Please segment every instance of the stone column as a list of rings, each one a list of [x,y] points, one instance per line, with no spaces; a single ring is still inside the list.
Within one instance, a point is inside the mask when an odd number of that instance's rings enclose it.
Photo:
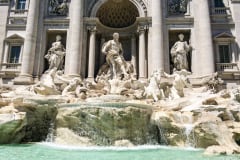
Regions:
[[[145,69],[146,65],[145,67],[146,52],[145,39],[145,26],[139,26],[139,79],[143,79],[146,78]]]
[[[34,65],[35,53],[36,44],[37,36],[38,21],[39,13],[40,0],[31,0],[29,6],[27,19],[26,30],[26,35],[24,43],[24,48],[22,58],[21,72],[19,77],[15,78],[14,83],[17,84],[31,84],[33,83],[33,79],[32,77]]]
[[[194,17],[194,21],[196,40],[196,48],[197,50],[195,56],[197,57],[192,57],[193,59],[197,59],[197,63],[192,63],[192,69],[193,74],[200,75],[210,74],[214,72],[215,70],[213,46],[212,38],[211,25],[210,18],[209,5],[209,1],[205,0],[194,0],[194,12],[195,10]]]
[[[136,39],[135,35],[132,35],[131,42],[131,62],[134,68],[134,75],[136,78],[137,74],[136,70],[137,68],[137,62],[136,47]]]
[[[96,26],[92,26],[87,28],[91,31],[90,32],[89,49],[89,54],[88,69],[88,80],[93,81],[94,79],[95,62],[95,50],[96,34]]]
[[[72,77],[79,77],[80,75],[81,65],[80,67],[81,56],[82,52],[81,51],[82,46],[81,37],[83,30],[83,0],[72,0],[70,5],[70,15],[69,32],[70,36],[69,41],[70,45],[67,51],[66,56],[65,70],[65,74]]]
[[[154,0],[154,2],[152,2],[152,53],[151,60],[149,60],[152,65],[152,70],[160,69],[164,69],[164,57],[163,38],[163,17],[162,6],[164,1],[162,0]]]

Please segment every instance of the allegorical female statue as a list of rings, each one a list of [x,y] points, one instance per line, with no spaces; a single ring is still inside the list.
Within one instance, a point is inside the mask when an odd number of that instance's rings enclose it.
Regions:
[[[175,43],[171,49],[171,55],[174,66],[174,70],[179,70],[179,71],[183,69],[189,70],[188,64],[188,60],[187,56],[189,51],[190,51],[191,47],[185,40],[184,42],[184,36],[183,34],[179,34],[178,37],[179,37],[179,41],[175,42]]]
[[[49,69],[47,70],[50,70],[54,68],[57,68],[55,69],[59,70],[63,69],[63,66],[64,58],[66,51],[61,41],[61,39],[62,39],[60,35],[57,35],[56,38],[56,42],[54,42],[53,41],[52,46],[48,51],[48,52],[45,56],[45,58],[48,60],[49,64]]]

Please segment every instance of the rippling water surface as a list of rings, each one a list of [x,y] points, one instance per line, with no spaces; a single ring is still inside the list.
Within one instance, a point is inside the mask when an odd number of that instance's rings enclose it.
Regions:
[[[62,146],[56,145],[49,143],[41,143],[39,144],[35,144],[13,145],[4,145],[0,146],[0,160],[240,160],[240,155],[228,156],[207,156],[203,155],[203,150],[191,149],[192,148],[186,149],[176,148],[172,147],[152,146],[142,146],[129,148],[119,147],[78,147]]]

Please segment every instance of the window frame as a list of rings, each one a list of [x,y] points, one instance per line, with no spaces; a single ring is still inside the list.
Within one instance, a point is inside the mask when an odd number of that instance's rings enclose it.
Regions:
[[[26,10],[27,2],[27,0],[16,0],[16,10]],[[21,3],[19,3],[23,1],[26,3]],[[24,6],[22,5],[24,4]]]
[[[20,43],[13,43],[9,45],[8,57],[7,62],[8,63],[15,64],[19,64],[21,60],[20,57],[21,59],[22,48],[22,44]],[[13,62],[11,62],[12,48],[15,47],[16,47],[16,46],[20,48],[19,52],[18,61],[16,62],[11,63]]]
[[[221,43],[217,45],[218,49],[217,47],[219,59],[219,63],[230,63],[232,62],[231,45],[230,43]],[[228,48],[227,47],[228,51],[227,54],[228,54],[227,56],[225,52],[224,54],[225,51],[225,49],[222,50],[224,50],[222,53],[221,51],[221,47],[225,46],[223,47],[227,46]]]

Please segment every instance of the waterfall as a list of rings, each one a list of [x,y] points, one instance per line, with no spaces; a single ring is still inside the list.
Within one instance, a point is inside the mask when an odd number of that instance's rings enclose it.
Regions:
[[[194,142],[194,134],[192,134],[193,135],[191,138],[191,134],[192,131],[194,127],[194,124],[183,124],[183,125],[185,129],[184,134],[186,137],[185,146],[188,147],[194,147],[195,146]]]
[[[45,142],[54,142],[55,137],[54,133],[55,135],[55,124],[52,122],[50,125],[48,134],[46,138]]]
[[[162,129],[159,123],[158,127],[160,139],[159,140],[160,144],[168,145],[168,140],[167,142],[166,133],[167,135],[166,131],[164,131],[163,127]]]
[[[185,143],[185,147],[194,147],[195,145],[195,141],[194,134],[192,132],[193,128],[194,130],[194,125],[192,113],[188,112],[184,113],[180,113],[176,115],[178,119],[179,122],[183,128],[182,136],[185,137],[186,137]]]

